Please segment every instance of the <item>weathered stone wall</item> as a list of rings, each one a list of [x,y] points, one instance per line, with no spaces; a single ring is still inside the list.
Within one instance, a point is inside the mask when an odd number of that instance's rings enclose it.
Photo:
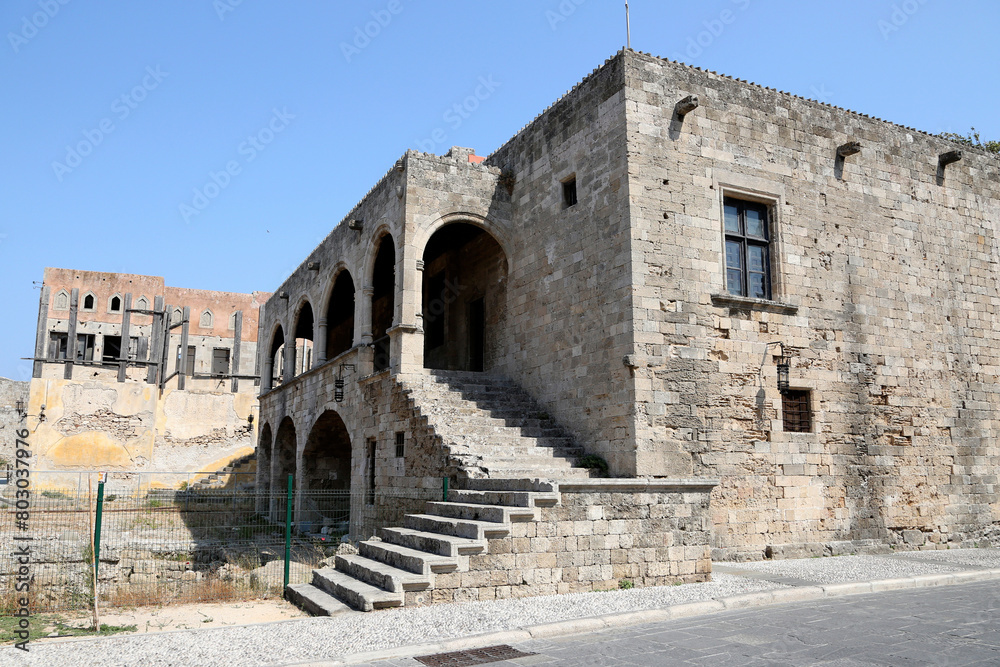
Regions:
[[[513,523],[511,537],[489,540],[488,553],[468,557],[468,566],[455,573],[435,575],[433,591],[406,593],[406,605],[440,602],[457,602],[618,589],[624,580],[637,587],[709,581],[711,572],[710,547],[709,484],[699,487],[655,488],[640,482],[631,487],[623,480],[609,480],[602,490],[602,480],[592,480],[575,488],[567,483],[560,486],[561,503],[555,507],[541,508],[538,521]]]
[[[143,475],[144,483],[160,486],[174,486],[189,479],[191,473],[219,470],[231,461],[253,451],[256,432],[246,419],[255,411],[256,398],[247,392],[237,393],[166,389],[161,397],[157,388],[144,382],[145,373],[140,370],[137,377],[122,383],[100,375],[91,381],[38,378],[32,380],[29,407],[34,470],[50,472],[36,478],[36,482],[46,487],[75,486],[79,480],[76,471],[89,470],[138,473],[173,472],[178,474]],[[44,404],[45,420],[38,422]]]
[[[625,72],[620,61],[611,61],[538,117],[486,160],[514,178],[512,199],[511,273],[508,289],[510,351],[502,373],[522,384],[589,452],[604,456],[614,475],[636,475],[635,444],[632,420],[633,387],[621,358],[632,350],[629,230],[624,81]],[[578,203],[567,208],[563,196],[563,181],[575,175]]]
[[[846,540],[930,542],[961,541],[967,532],[1000,519],[997,491],[998,325],[997,267],[1000,190],[997,159],[967,149],[962,161],[939,172],[937,155],[957,148],[947,141],[876,119],[644,55],[627,52],[630,193],[632,197],[635,293],[642,305],[635,312],[637,396],[641,441],[670,452],[680,468],[723,478],[712,499],[718,557],[760,558],[768,550],[779,555],[822,553],[823,543]],[[771,212],[772,302],[725,298],[722,213],[723,195],[765,202]],[[783,433],[773,357],[781,348],[764,346],[779,340],[792,355],[791,386],[812,390],[813,433]],[[681,120],[673,108],[686,95],[698,95],[702,105]],[[838,161],[837,146],[859,140],[862,152]]]

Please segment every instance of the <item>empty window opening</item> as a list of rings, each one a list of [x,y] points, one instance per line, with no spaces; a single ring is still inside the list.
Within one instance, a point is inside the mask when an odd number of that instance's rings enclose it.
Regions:
[[[77,334],[77,344],[75,356],[76,361],[93,361],[94,357],[95,338],[95,334]]]
[[[196,358],[196,346],[188,346],[186,358],[186,366],[184,374],[189,377],[194,375],[194,370]],[[176,360],[176,370],[179,374],[181,370],[181,347],[178,345]]]
[[[313,338],[314,320],[311,306],[307,301],[302,307],[297,318],[294,335],[295,341],[294,375],[298,375],[312,368],[313,356]]]
[[[93,294],[86,294],[83,300],[83,304],[82,308],[85,310],[94,310],[95,306],[95,298]]]
[[[792,389],[785,392],[782,397],[783,430],[787,432],[812,432],[812,418],[810,406],[811,392],[807,390],[796,390]]]
[[[575,175],[562,183],[563,196],[564,207],[571,207],[577,204],[577,183]]]
[[[122,340],[121,336],[105,335],[103,339],[102,361],[108,363],[114,363],[118,362],[121,356],[121,346]]]
[[[145,337],[139,337],[133,336],[129,338],[128,358],[131,360],[145,361],[147,359],[148,351],[148,339]]]
[[[374,351],[374,368],[376,372],[388,369],[390,364],[390,339],[388,333],[394,319],[395,273],[395,252],[393,238],[389,235],[384,235],[381,240],[378,253],[374,261],[372,283],[373,287],[372,304],[372,328]]]
[[[49,347],[49,360],[66,360],[68,351],[68,334],[59,332],[50,332]]]
[[[213,351],[211,372],[213,376],[225,376],[229,374],[230,356],[230,350],[226,348],[214,348]]]
[[[404,457],[405,451],[405,436],[404,432],[395,432],[395,455],[398,459]]]
[[[110,303],[109,307],[109,311],[113,313],[117,313],[121,312],[122,308],[122,301],[120,297],[116,295],[112,297]]]

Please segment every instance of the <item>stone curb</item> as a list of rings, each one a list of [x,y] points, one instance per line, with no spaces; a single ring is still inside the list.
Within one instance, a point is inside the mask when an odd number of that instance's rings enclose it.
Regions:
[[[725,611],[895,590],[944,586],[1000,579],[1000,569],[942,573],[872,581],[785,588],[676,605],[661,609],[633,611],[522,627],[511,631],[501,631],[426,644],[398,647],[374,652],[354,654],[329,661],[296,663],[297,667],[329,667],[471,649],[500,644],[511,644],[533,639],[567,636],[605,629],[712,614]]]

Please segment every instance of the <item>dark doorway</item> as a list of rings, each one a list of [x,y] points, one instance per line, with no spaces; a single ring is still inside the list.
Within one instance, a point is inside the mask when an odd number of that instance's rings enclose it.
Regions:
[[[507,264],[505,253],[493,236],[479,227],[466,223],[452,223],[441,228],[430,237],[423,253],[424,269],[422,292],[422,317],[424,332],[424,366],[431,369],[481,371],[489,370],[502,355],[503,330],[505,321]]]
[[[469,371],[484,371],[485,323],[484,298],[478,298],[469,302],[468,306],[469,320]]]

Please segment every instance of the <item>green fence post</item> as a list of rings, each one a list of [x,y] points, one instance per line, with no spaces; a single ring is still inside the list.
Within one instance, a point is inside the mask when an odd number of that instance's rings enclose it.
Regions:
[[[101,533],[105,481],[103,472],[99,477],[95,523],[94,550],[93,556],[94,560],[95,581],[96,582],[99,565],[99,560]]]
[[[288,587],[290,579],[291,532],[292,520],[293,486],[293,475],[289,474],[287,480],[286,520],[285,525],[285,544],[284,567],[284,588]]]
[[[448,498],[449,478],[444,476],[443,480],[443,484],[442,488],[443,494],[443,501],[447,502]]]

